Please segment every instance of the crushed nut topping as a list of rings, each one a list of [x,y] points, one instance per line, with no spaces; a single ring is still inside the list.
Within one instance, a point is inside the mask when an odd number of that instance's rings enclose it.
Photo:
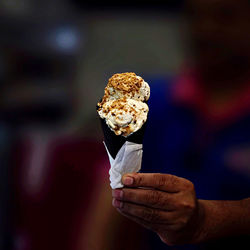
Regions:
[[[141,128],[141,127],[146,120],[147,119],[148,107],[145,101],[148,100],[150,93],[150,89],[147,83],[143,79],[132,72],[128,72],[124,73],[118,73],[109,78],[107,86],[105,87],[104,94],[102,101],[97,104],[98,108],[98,112],[101,118],[105,118],[106,122],[110,129],[114,131],[116,135],[120,135],[127,136]]]

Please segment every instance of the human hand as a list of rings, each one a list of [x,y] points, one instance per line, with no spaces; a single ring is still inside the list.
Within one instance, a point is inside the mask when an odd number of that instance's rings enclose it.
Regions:
[[[125,186],[124,188],[112,190],[113,204],[121,214],[149,229],[153,230],[158,234],[162,241],[169,245],[188,243],[194,241],[194,238],[197,237],[199,220],[201,215],[193,183],[186,179],[168,174],[155,174],[131,173],[123,176],[122,181]]]

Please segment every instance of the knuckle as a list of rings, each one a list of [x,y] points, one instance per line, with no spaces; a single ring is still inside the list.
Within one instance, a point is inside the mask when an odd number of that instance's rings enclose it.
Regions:
[[[142,217],[147,221],[151,221],[151,216],[152,218],[151,213],[152,213],[151,209],[147,208],[144,208],[142,211]]]
[[[157,213],[154,209],[148,208],[144,208],[142,211],[142,215],[145,220],[148,221],[155,221],[158,217]]]
[[[136,174],[135,177],[137,178],[135,178],[137,186],[141,186],[143,182],[143,178],[140,174]]]
[[[155,174],[154,176],[154,180],[158,187],[159,188],[161,189],[162,187],[166,186],[166,175],[162,174]]]
[[[155,206],[159,205],[157,206],[161,205],[161,196],[159,192],[155,190],[152,190],[149,194],[149,200],[151,205]]]
[[[167,175],[168,183],[172,185],[170,186],[179,186],[179,179],[181,178],[178,178],[174,175],[169,175],[171,174]]]
[[[194,184],[191,182],[189,182],[189,186],[190,190],[194,190],[193,191],[195,190]]]
[[[178,180],[179,180],[176,176],[172,175],[168,175],[169,181],[171,184],[176,185],[178,184]]]
[[[186,200],[184,200],[180,203],[180,207],[185,210],[188,211],[192,211],[195,207],[195,202]]]
[[[192,193],[195,189],[194,185],[191,181],[187,180],[185,180],[184,185],[183,183],[185,190],[190,191],[192,191]]]

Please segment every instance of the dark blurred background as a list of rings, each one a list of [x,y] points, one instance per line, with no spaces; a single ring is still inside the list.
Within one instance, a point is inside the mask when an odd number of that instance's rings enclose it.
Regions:
[[[189,178],[200,188],[198,194],[205,198],[224,198],[218,194],[217,186],[212,188],[211,194],[205,189],[210,187],[199,186],[205,176],[209,178],[207,172],[200,171],[202,159],[214,159],[214,154],[204,157],[204,153],[218,146],[216,153],[221,152],[221,147],[211,142],[211,127],[222,128],[213,122],[209,128],[199,129],[187,117],[190,111],[185,103],[181,105],[185,110],[169,111],[169,93],[173,91],[171,86],[179,86],[176,78],[192,64],[197,68],[200,75],[197,79],[205,83],[204,93],[209,93],[209,108],[202,109],[202,114],[208,113],[202,124],[219,117],[225,120],[221,110],[231,106],[231,100],[237,99],[231,93],[247,93],[249,80],[249,25],[245,12],[249,7],[247,1],[241,0],[235,9],[234,1],[214,0],[209,6],[208,1],[171,1],[142,3],[138,1],[120,3],[73,0],[1,0],[0,5],[0,184],[0,250],[35,250],[44,249],[77,250],[168,249],[154,234],[121,217],[111,206],[111,191],[108,178],[109,163],[102,141],[102,133],[94,106],[101,97],[108,78],[119,72],[135,72],[149,82],[152,91],[151,108],[155,115],[151,115],[145,142],[145,162],[143,170],[150,172],[168,172]],[[245,130],[235,128],[242,132],[246,141],[237,143],[232,138],[233,147],[227,147],[226,161],[233,171],[240,165],[240,173],[247,177],[244,183],[249,183],[250,164],[249,157],[249,123],[244,123]],[[192,91],[185,84],[175,92],[180,97],[189,98]],[[246,95],[241,110],[244,115],[249,114],[249,101]],[[160,122],[164,133],[158,136],[152,133]],[[226,189],[230,186],[231,174],[224,187]],[[203,100],[207,100],[200,92],[195,96]],[[154,144],[159,146],[155,152],[150,153]],[[177,162],[174,156],[185,160],[184,163]],[[209,143],[200,150],[201,141]],[[239,109],[233,108],[226,112],[231,114]],[[217,72],[230,72],[235,73],[221,75]],[[228,78],[237,80],[228,85]],[[229,92],[225,91],[229,85],[233,86]],[[190,42],[192,36],[196,38],[194,43]],[[183,170],[181,164],[190,166]],[[200,132],[193,137],[193,130]],[[179,122],[171,124],[170,119]],[[170,155],[163,155],[167,149]],[[177,130],[182,126],[188,129]],[[158,113],[167,111],[163,116]],[[245,190],[248,184],[242,184]],[[191,23],[192,29],[187,28]],[[158,157],[160,153],[165,157]],[[242,197],[236,195],[232,198]],[[170,85],[171,90],[166,90]]]
[[[0,2],[0,77],[1,99],[0,103],[1,169],[1,216],[0,245],[2,250],[15,249],[113,249],[119,249],[114,242],[117,237],[128,232],[115,224],[125,223],[111,206],[110,188],[108,178],[108,164],[102,141],[102,134],[96,114],[95,106],[102,94],[108,79],[115,72],[133,71],[139,74],[164,74],[176,71],[182,59],[178,13],[180,4],[171,2],[163,4],[143,4],[138,3],[114,4],[110,1],[101,2],[97,1],[65,0],[44,1],[20,0],[11,1],[5,0]],[[137,246],[141,245],[139,240],[136,244],[135,236],[131,236]],[[129,224],[130,232],[133,225]]]

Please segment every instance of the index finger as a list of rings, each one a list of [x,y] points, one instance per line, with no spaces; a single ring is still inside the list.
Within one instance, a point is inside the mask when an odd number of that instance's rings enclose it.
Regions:
[[[184,189],[188,181],[186,179],[169,174],[151,173],[128,173],[130,174],[126,174],[122,177],[122,181],[125,186],[134,187],[145,187],[152,188],[168,192],[175,193],[180,191]]]

